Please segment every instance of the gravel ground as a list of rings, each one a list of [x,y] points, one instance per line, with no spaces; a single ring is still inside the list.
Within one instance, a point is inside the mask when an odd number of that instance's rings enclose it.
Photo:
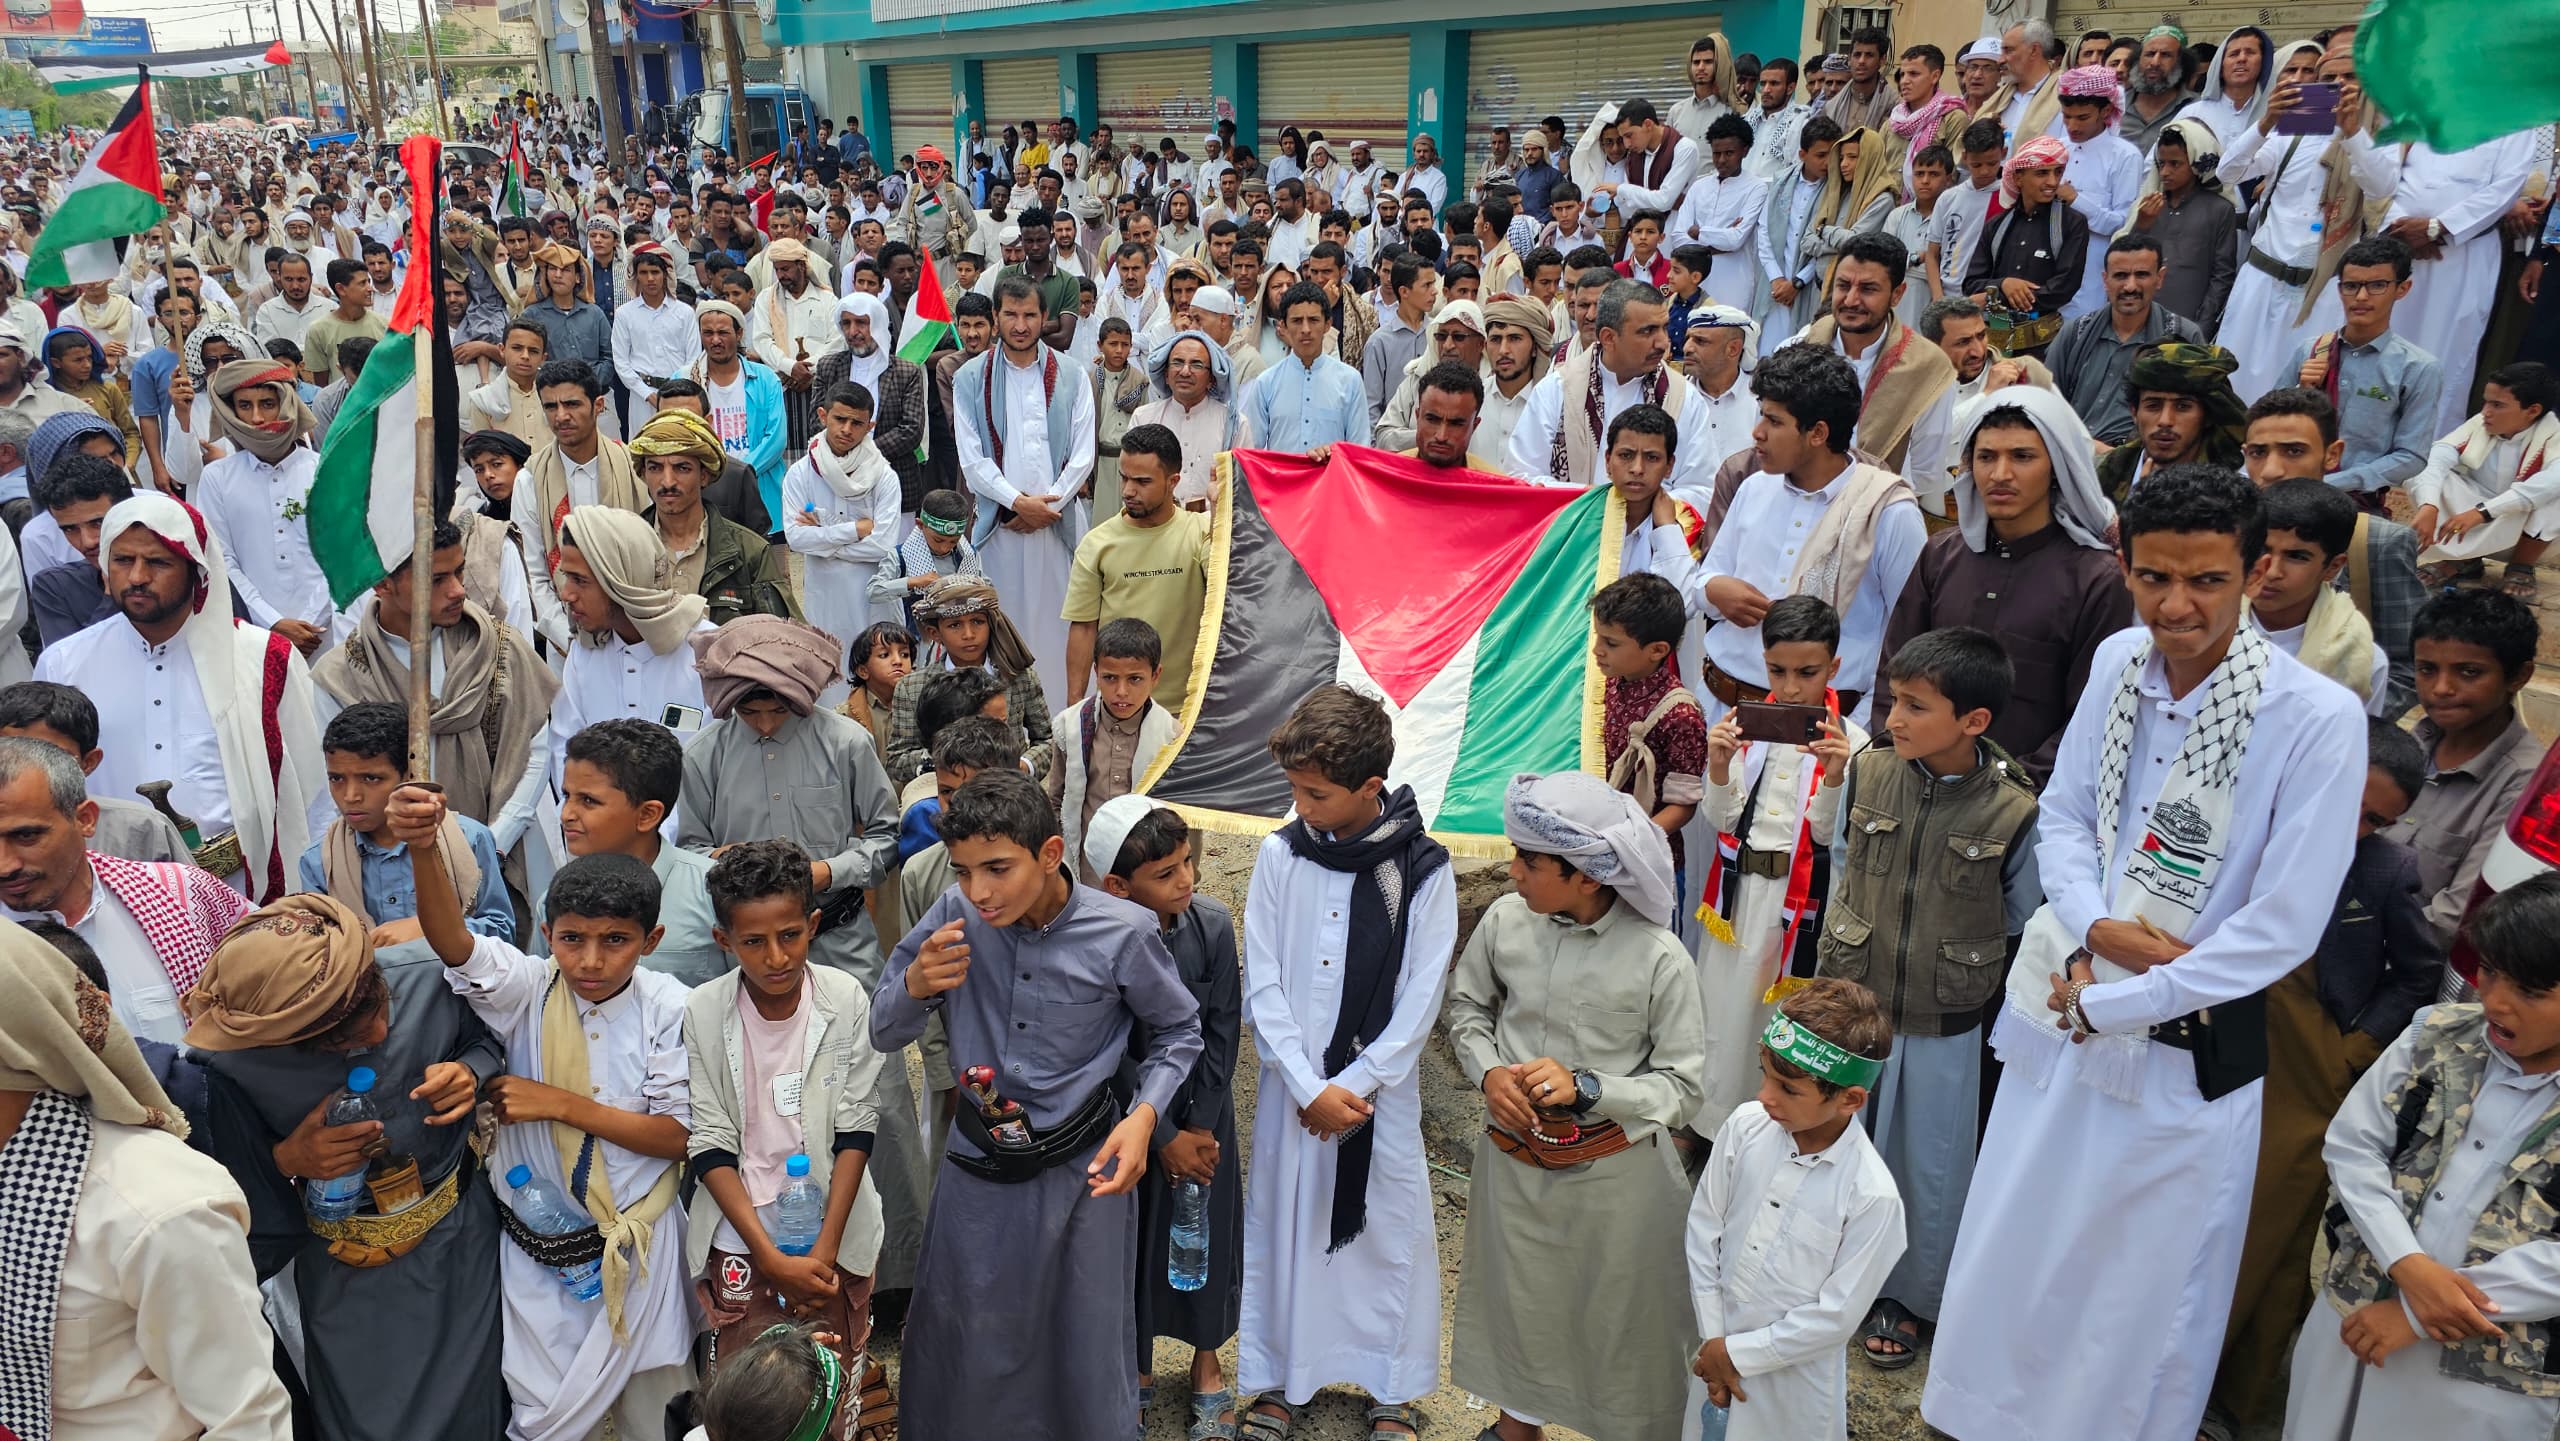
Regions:
[[[1482,1123],[1482,1102],[1462,1078],[1444,1038],[1435,1038],[1422,1069],[1426,1141],[1432,1160],[1442,1278],[1444,1353],[1449,1310],[1454,1306],[1468,1194],[1467,1170]],[[1850,1435],[1858,1441],[1916,1441],[1933,1434],[1918,1420],[1918,1400],[1926,1363],[1889,1375],[1851,1360]],[[1180,1441],[1187,1435],[1189,1349],[1163,1342],[1155,1360],[1162,1384],[1143,1434],[1147,1441]],[[1363,1417],[1368,1401],[1356,1392],[1333,1390],[1322,1393],[1306,1411],[1293,1435],[1311,1441],[1368,1441]],[[1255,845],[1249,838],[1211,837],[1201,887],[1241,913]],[[1495,1419],[1493,1408],[1447,1385],[1425,1401],[1426,1435],[1444,1441],[1470,1441]],[[1468,862],[1460,870],[1461,944],[1483,906],[1508,888],[1502,867]],[[1248,1168],[1259,1065],[1248,1025],[1236,1080],[1239,1136]],[[1546,1433],[1556,1441],[1581,1441],[1580,1434],[1553,1427]],[[1231,1383],[1236,1354],[1231,1343],[1220,1356]],[[895,1343],[884,1341],[874,1345],[894,1365]],[[1676,1252],[1663,1258],[1666,1265],[1685,1264]],[[1673,1441],[1669,1438],[1629,1438],[1633,1441]]]

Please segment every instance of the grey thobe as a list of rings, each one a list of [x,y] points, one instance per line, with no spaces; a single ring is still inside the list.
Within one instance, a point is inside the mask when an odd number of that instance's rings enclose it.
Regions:
[[[863,891],[883,880],[894,854],[900,810],[867,728],[836,711],[824,709],[787,719],[768,739],[734,716],[711,723],[686,745],[678,843],[696,852],[753,840],[787,838],[830,867],[829,886],[820,899]],[[927,1180],[918,1111],[903,1063],[884,1065],[876,1097],[881,1117],[868,1173],[882,1200],[884,1239],[873,1277],[876,1290],[910,1286],[923,1226]],[[877,983],[881,962],[874,926],[859,914],[826,930],[812,943],[810,959],[848,973],[867,988]]]
[[[2234,203],[2222,194],[2192,187],[2184,200],[2173,207],[2165,202],[2159,214],[2139,231],[2160,243],[2165,271],[2155,304],[2194,321],[2209,336],[2217,332],[2238,271],[2242,244]],[[2257,337],[2234,337],[2246,344]]]
[[[902,1351],[901,1424],[907,1441],[1126,1441],[1137,1413],[1134,1311],[1137,1209],[1133,1195],[1092,1196],[1080,1157],[1017,1185],[984,1180],[946,1161],[937,1178]],[[892,955],[873,1001],[871,1039],[884,1054],[920,1039],[933,1013],[946,1021],[952,1073],[930,1083],[950,1086],[973,1064],[994,1067],[1000,1094],[1023,1105],[1035,1130],[1059,1124],[1120,1071],[1136,1023],[1150,1028],[1135,1070],[1134,1098],[1166,1116],[1203,1050],[1197,1004],[1161,940],[1153,912],[1072,883],[1066,904],[1049,924],[990,927],[954,887],[925,910]],[[908,993],[905,973],[932,931],[963,920],[971,967],[962,985],[927,1003]],[[965,1131],[955,1128],[948,1145],[960,1154],[977,1150]]]
[[[301,1233],[293,1259],[305,1344],[306,1379],[320,1435],[335,1441],[490,1441],[508,1427],[509,1403],[501,1369],[500,1230],[489,1188],[467,1146],[470,1124],[428,1127],[424,1105],[408,1098],[433,1063],[460,1060],[485,1084],[505,1071],[503,1047],[448,985],[445,968],[424,941],[410,941],[375,953],[390,994],[390,1031],[381,1046],[352,1053],[323,1053],[286,1045],[230,1052],[193,1051],[228,1086],[216,1086],[217,1106],[236,1100],[248,1110],[238,1130],[252,1133],[248,1157],[225,1155],[226,1165],[260,1167],[240,1180],[253,1201],[256,1232],[267,1237],[288,1226]],[[428,1190],[459,1166],[465,1171],[457,1204],[408,1254],[379,1267],[359,1269],[328,1258],[326,1242],[306,1232],[295,1189],[278,1185],[264,1149],[291,1133],[357,1066],[371,1067],[380,1078],[375,1095],[387,1104],[385,1138],[392,1153],[414,1155]],[[290,1196],[290,1214],[269,1203]]]
[[[1589,1119],[1617,1121],[1634,1144],[1628,1151],[1568,1170],[1548,1172],[1499,1151],[1487,1135],[1476,1142],[1464,1252],[1451,1341],[1450,1380],[1510,1411],[1606,1441],[1642,1441],[1679,1434],[1689,1362],[1700,1339],[1680,1265],[1690,1188],[1665,1133],[1695,1114],[1704,1097],[1706,1028],[1694,963],[1684,943],[1617,902],[1590,926],[1532,912],[1516,894],[1490,905],[1453,970],[1444,1013],[1451,1043],[1464,1073],[1479,1089],[1488,1070],[1547,1058],[1597,1075],[1602,1091]]]
[[[1203,1043],[1199,1059],[1159,1120],[1153,1144],[1159,1151],[1182,1130],[1209,1131],[1218,1143],[1219,1157],[1209,1196],[1209,1254],[1206,1284],[1194,1291],[1176,1290],[1168,1280],[1174,1191],[1171,1179],[1159,1171],[1144,1178],[1138,1189],[1140,1230],[1136,1333],[1140,1366],[1152,1371],[1153,1342],[1159,1335],[1201,1349],[1215,1350],[1236,1334],[1241,1304],[1243,1191],[1232,1083],[1240,1048],[1242,981],[1234,916],[1224,903],[1202,893],[1162,933],[1186,986],[1198,1004]],[[1136,1056],[1125,1069],[1134,1076]]]

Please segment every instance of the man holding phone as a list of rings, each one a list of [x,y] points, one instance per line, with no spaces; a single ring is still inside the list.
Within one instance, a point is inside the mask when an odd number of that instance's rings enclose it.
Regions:
[[[2231,383],[2244,405],[2271,389],[2298,383],[2287,362],[2299,343],[2342,324],[2343,312],[2333,287],[2315,283],[2326,231],[2322,203],[2330,169],[2322,164],[2342,119],[2352,128],[2360,119],[2360,103],[2341,104],[2353,87],[2341,83],[2321,84],[2322,51],[2308,39],[2278,49],[2271,65],[2276,80],[2261,121],[2238,134],[2226,148],[2218,171],[2227,189],[2236,195],[2247,182],[2257,182],[2256,199],[2247,216],[2247,245],[2222,318],[2222,332],[2250,338]],[[2360,186],[2389,188],[2391,180],[2380,163],[2358,166],[2354,178]],[[2316,123],[2324,109],[2330,122]]]

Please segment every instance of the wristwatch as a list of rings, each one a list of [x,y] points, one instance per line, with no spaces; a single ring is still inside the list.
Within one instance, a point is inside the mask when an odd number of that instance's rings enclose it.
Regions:
[[[1573,1073],[1575,1096],[1570,1109],[1577,1115],[1585,1114],[1598,1104],[1602,1096],[1601,1082],[1596,1074],[1586,1069],[1577,1071]]]
[[[2442,242],[2446,230],[2439,219],[2431,218],[2427,222],[2427,233],[2431,243]]]

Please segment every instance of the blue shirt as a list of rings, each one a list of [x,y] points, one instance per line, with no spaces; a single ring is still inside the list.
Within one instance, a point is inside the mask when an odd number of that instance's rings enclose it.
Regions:
[[[405,842],[384,849],[360,834],[355,838],[362,871],[361,887],[366,911],[376,926],[417,915],[417,896]],[[466,816],[453,817],[468,842],[480,873],[480,887],[465,919],[471,932],[513,943],[514,913],[500,869],[501,861],[488,827]],[[328,888],[323,857],[325,837],[305,850],[298,862],[299,889],[326,894]]]
[[[27,469],[23,464],[0,475],[0,501],[31,498],[28,485]]]
[[[1331,356],[1319,356],[1313,367],[1304,366],[1289,354],[1248,384],[1243,398],[1239,446],[1303,453],[1323,444],[1368,443],[1372,433],[1368,399],[1360,371]]]
[[[174,370],[180,358],[178,352],[164,346],[153,349],[136,360],[131,374],[133,411],[137,418],[147,416],[165,421],[171,410],[170,391]]]
[[[2340,335],[2336,345],[2336,392],[2344,450],[2341,468],[2328,475],[2329,484],[2350,491],[2371,491],[2409,482],[2424,469],[2428,451],[2438,437],[2436,427],[2443,377],[2440,361],[2396,332],[2388,331],[2369,344],[2352,345]],[[2317,336],[2298,345],[2285,374],[2296,374],[2308,360]]]

